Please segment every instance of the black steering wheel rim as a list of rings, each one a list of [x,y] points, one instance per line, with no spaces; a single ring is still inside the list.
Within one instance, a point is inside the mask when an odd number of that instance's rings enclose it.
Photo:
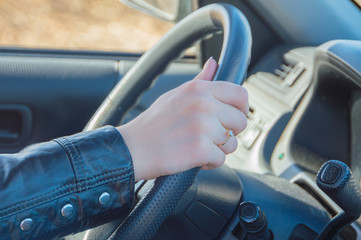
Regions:
[[[164,71],[171,61],[175,59],[194,42],[202,39],[211,34],[223,31],[223,44],[217,71],[214,78],[240,84],[244,81],[250,59],[251,47],[251,32],[247,19],[238,9],[228,4],[211,4],[196,11],[182,20],[171,30],[151,49],[145,53],[114,88],[99,108],[87,125],[84,130],[92,130],[107,124],[116,125],[124,115],[136,102],[141,94],[152,85],[155,78]],[[152,239],[161,225],[174,210],[179,199],[192,184],[200,168],[195,168],[182,173],[157,178],[153,187],[148,193],[135,207],[126,219],[112,235],[109,239]]]

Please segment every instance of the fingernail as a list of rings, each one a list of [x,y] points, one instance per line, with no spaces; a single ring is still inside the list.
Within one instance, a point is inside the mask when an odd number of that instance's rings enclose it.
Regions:
[[[211,56],[206,62],[203,67],[203,69],[206,69],[211,59],[213,59],[213,56]]]

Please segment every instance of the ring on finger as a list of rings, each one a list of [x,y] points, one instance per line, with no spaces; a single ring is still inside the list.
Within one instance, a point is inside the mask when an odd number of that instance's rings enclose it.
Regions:
[[[234,136],[233,130],[229,129],[226,128],[226,132],[227,138],[223,143],[218,145],[218,146],[222,146],[226,144],[230,138]]]

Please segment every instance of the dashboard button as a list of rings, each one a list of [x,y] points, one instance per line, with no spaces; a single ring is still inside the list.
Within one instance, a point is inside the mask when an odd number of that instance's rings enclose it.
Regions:
[[[258,137],[261,133],[261,129],[257,128],[259,127],[253,127],[255,128],[248,129],[247,133],[243,136],[242,143],[245,148],[250,149]]]

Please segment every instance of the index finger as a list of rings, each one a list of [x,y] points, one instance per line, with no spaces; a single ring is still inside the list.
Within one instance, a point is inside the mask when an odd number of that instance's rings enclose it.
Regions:
[[[249,110],[248,93],[246,89],[239,85],[233,83],[221,81],[213,81],[215,82],[210,82],[209,92],[218,100],[224,103],[232,106],[238,109],[244,113],[246,115],[248,114]]]

